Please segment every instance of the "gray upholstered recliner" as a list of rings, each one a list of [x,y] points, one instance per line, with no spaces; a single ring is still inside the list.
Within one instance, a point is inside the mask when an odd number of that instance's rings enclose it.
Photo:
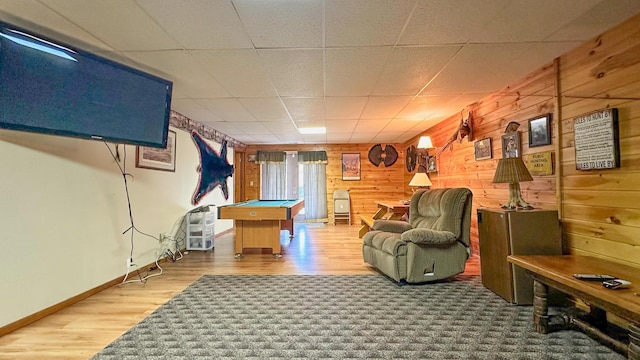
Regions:
[[[363,236],[363,256],[365,261],[398,282],[417,283],[429,282],[450,277],[463,272],[470,253],[470,230],[472,203],[472,192],[465,188],[442,188],[429,190],[418,190],[411,198],[409,217],[409,222],[388,220],[376,220],[371,231]]]

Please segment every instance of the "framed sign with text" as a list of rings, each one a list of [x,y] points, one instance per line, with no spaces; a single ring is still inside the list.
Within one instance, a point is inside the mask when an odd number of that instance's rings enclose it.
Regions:
[[[574,118],[574,139],[576,159],[576,169],[581,170],[608,169],[620,167],[619,135],[618,124],[618,112],[616,108],[610,108],[596,111]]]

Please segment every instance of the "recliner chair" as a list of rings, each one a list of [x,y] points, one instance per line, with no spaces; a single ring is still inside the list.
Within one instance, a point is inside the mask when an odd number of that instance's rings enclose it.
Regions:
[[[371,230],[363,236],[363,260],[396,281],[403,283],[422,283],[443,279],[464,272],[466,262],[470,255],[470,230],[472,203],[472,192],[466,188],[439,188],[441,189],[417,190],[411,198],[409,214],[409,222],[376,219]]]

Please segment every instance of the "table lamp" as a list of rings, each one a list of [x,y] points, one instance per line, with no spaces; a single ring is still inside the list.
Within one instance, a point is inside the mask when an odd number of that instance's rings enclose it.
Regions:
[[[419,188],[420,189],[425,189],[432,185],[432,184],[427,174],[422,172],[417,172],[412,178],[409,184],[409,186],[414,186]]]
[[[520,157],[514,157],[512,158],[503,158],[499,160],[494,177],[493,183],[509,183],[509,201],[501,208],[508,209],[525,209],[523,210],[533,209],[533,207],[522,199],[519,182],[524,181],[530,181],[534,180]]]

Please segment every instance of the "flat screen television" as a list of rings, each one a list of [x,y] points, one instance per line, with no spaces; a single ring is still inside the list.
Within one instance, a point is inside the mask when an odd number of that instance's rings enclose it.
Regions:
[[[165,148],[167,143],[172,87],[172,82],[96,55],[67,45],[9,24],[0,22],[0,128],[107,141],[111,142]]]

